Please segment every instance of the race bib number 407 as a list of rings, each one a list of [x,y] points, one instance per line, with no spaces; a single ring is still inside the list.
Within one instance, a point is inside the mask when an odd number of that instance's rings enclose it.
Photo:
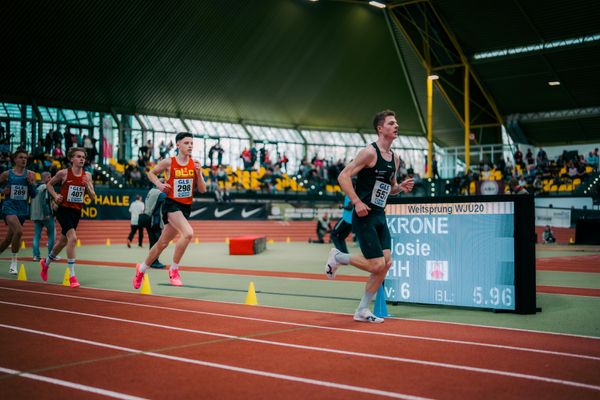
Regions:
[[[192,179],[174,179],[174,198],[183,198],[192,197]]]
[[[81,186],[78,186],[70,185],[68,189],[67,200],[68,202],[81,204],[85,201],[84,200],[85,187]]]
[[[376,179],[371,198],[371,204],[384,208],[386,204],[386,202],[391,190],[391,185],[377,180]]]
[[[27,200],[28,196],[27,186],[21,185],[11,185],[10,198],[13,200]]]

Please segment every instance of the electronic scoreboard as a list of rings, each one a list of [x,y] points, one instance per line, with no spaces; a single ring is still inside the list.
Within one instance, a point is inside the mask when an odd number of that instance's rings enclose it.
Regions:
[[[426,198],[392,198],[386,209],[387,222],[392,240],[392,265],[385,279],[384,287],[387,301],[419,303],[505,310],[520,313],[536,313],[534,200],[532,196],[514,195],[507,196],[434,197]]]

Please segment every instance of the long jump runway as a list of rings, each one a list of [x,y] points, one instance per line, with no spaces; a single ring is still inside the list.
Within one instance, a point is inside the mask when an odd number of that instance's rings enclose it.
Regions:
[[[75,291],[56,285],[0,279],[0,398],[146,398],[297,399],[431,398],[437,399],[478,398],[527,398],[600,399],[600,339],[588,337],[435,322],[389,319],[381,326],[353,322],[350,315],[250,306],[82,288]]]

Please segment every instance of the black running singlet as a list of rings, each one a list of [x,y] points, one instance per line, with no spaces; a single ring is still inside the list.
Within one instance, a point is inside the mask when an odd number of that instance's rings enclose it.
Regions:
[[[385,208],[386,202],[391,190],[392,179],[396,171],[393,152],[391,161],[386,161],[382,156],[380,151],[375,142],[371,144],[375,149],[377,156],[376,165],[372,168],[364,168],[358,173],[356,183],[356,192],[359,198],[373,210],[377,209],[382,210]]]

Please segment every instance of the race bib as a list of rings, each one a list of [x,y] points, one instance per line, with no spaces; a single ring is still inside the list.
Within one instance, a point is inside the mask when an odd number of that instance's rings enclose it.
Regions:
[[[13,200],[27,200],[28,198],[28,193],[27,186],[21,185],[11,185],[11,189],[10,198]]]
[[[68,189],[67,201],[73,203],[77,203],[82,204],[84,199],[85,187],[81,186],[76,186],[70,185]]]
[[[391,185],[377,180],[376,179],[371,198],[371,204],[384,208],[386,204],[386,202],[391,190]]]
[[[192,179],[174,179],[174,198],[183,198],[192,197]]]

